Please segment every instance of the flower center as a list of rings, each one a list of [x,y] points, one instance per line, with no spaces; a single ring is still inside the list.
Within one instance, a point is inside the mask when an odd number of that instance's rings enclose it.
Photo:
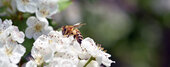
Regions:
[[[22,1],[25,5],[30,2],[28,1],[30,0],[22,0]]]
[[[12,48],[6,48],[6,54],[9,56],[13,55],[12,54]]]
[[[38,56],[35,58],[35,62],[39,65],[41,65],[42,64],[44,60],[42,56]]]
[[[49,40],[49,44],[52,44],[53,41],[51,40]]]
[[[36,26],[34,27],[36,31],[36,32],[40,32],[42,28],[42,25],[40,24],[36,24]]]
[[[3,29],[0,29],[0,34],[1,34],[5,31]]]
[[[49,14],[47,10],[43,9],[39,11],[41,12],[39,13],[41,13],[43,17],[45,17]]]

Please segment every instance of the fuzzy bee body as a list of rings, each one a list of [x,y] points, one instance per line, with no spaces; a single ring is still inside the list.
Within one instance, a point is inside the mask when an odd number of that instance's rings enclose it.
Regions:
[[[73,36],[77,41],[80,45],[81,43],[81,42],[83,38],[84,37],[80,34],[82,33],[76,28],[81,26],[85,24],[77,24],[75,25],[67,25],[62,27],[62,34],[65,36],[69,37],[70,35],[74,35]]]

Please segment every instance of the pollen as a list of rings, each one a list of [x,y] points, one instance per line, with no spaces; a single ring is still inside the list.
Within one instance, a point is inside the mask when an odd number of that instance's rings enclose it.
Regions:
[[[51,40],[49,40],[49,44],[52,44],[53,41]]]
[[[42,64],[44,59],[43,58],[42,56],[38,56],[35,58],[35,62],[39,65],[41,65]]]
[[[41,13],[43,17],[45,17],[50,13],[44,9],[43,9],[39,11],[41,12],[39,13]]]
[[[6,50],[5,51],[8,56],[11,56],[12,54],[12,48],[6,48]]]
[[[35,28],[36,32],[40,32],[42,28],[42,25],[40,24],[36,24],[34,28]]]
[[[28,1],[30,0],[22,0],[22,1],[25,5],[30,2]]]

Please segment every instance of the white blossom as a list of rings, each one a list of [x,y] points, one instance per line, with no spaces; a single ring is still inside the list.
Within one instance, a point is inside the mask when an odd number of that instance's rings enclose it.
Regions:
[[[18,10],[22,12],[28,12],[32,13],[36,12],[37,8],[37,3],[39,3],[35,0],[16,0]]]
[[[7,44],[3,46],[4,47],[0,49],[1,53],[0,51],[0,57],[1,55],[0,59],[2,60],[6,60],[7,62],[7,60],[11,62],[12,63],[17,64],[20,60],[21,58],[24,54],[26,50],[22,45],[16,44]]]
[[[26,29],[25,33],[27,38],[34,38],[35,40],[40,36],[43,34],[47,34],[52,30],[54,29],[50,26],[48,26],[48,22],[41,21],[39,20],[35,17],[29,17],[26,22],[28,26]]]
[[[39,37],[34,43],[31,51],[31,55],[34,59],[30,61],[25,65],[28,66],[39,66],[45,62],[47,63],[48,62],[52,59],[54,55],[54,51],[53,51],[48,43],[48,38],[47,40],[45,35],[43,35]]]
[[[24,34],[24,33],[19,31],[18,29],[19,28],[15,26],[11,26],[7,29],[12,38],[13,41],[17,41],[19,43],[23,43],[25,35]]]
[[[102,48],[97,46],[93,40],[94,39],[89,38],[85,38],[82,42],[81,46],[82,48],[83,49],[87,51],[87,53],[88,53],[93,57],[94,57],[99,64],[103,63],[104,65],[109,66],[111,65],[111,63],[115,62],[113,61],[108,58],[112,56],[111,55],[101,50]]]
[[[58,2],[57,4],[58,0],[43,0],[41,1],[40,2],[37,7],[36,16],[37,18],[43,21],[46,21],[46,19],[44,18],[49,17],[53,15],[58,12]]]

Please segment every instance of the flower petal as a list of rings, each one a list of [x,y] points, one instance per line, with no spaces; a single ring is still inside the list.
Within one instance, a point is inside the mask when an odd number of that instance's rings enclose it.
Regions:
[[[32,16],[28,18],[26,22],[29,27],[32,26],[34,26],[38,21],[39,20],[35,18],[37,17]]]
[[[40,32],[35,32],[33,35],[34,40],[35,40],[40,36],[43,34]]]
[[[43,29],[45,30],[41,31],[45,34],[48,34],[49,32],[53,30],[54,29],[50,26],[47,27]]]
[[[12,64],[12,63],[0,60],[0,67],[17,67],[17,65],[16,64]]]
[[[48,22],[48,21],[45,16],[44,18],[41,13],[37,11],[36,12],[36,17],[41,21]]]
[[[25,33],[26,37],[30,39],[33,37],[35,32],[32,27],[28,27],[27,29],[26,27]]]
[[[34,61],[30,60],[30,61],[26,63],[26,67],[37,67],[37,65]]]
[[[12,54],[12,56],[10,56],[10,59],[12,63],[16,63],[17,64],[20,60],[22,56],[23,56],[26,51],[25,47],[24,47],[21,45],[16,45],[16,46],[13,51]]]
[[[22,4],[22,0],[16,0],[17,8],[18,10],[22,12],[26,12],[24,5]]]
[[[32,13],[36,12],[37,9],[36,4],[32,3],[29,3],[26,7],[25,5],[25,10],[28,12]]]

